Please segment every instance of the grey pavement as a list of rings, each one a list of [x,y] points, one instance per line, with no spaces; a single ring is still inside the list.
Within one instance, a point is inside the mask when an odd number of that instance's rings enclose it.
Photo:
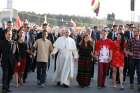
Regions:
[[[127,82],[125,82],[125,90],[122,91],[118,88],[114,88],[116,89],[112,88],[112,86],[111,79],[107,78],[106,85],[106,87],[102,89],[97,88],[97,75],[95,72],[95,76],[93,80],[92,78],[91,85],[92,86],[85,88],[80,88],[77,83],[75,78],[73,82],[72,80],[71,87],[69,88],[64,88],[56,86],[57,85],[53,82],[52,82],[50,77],[48,76],[47,80],[46,85],[44,88],[40,88],[37,86],[36,77],[36,73],[34,72],[33,74],[33,72],[29,74],[27,81],[24,85],[19,88],[16,88],[15,86],[15,82],[13,79],[11,86],[12,93],[140,93],[140,92],[137,91],[136,86],[135,89],[131,90],[133,89],[129,89],[129,86],[128,79],[127,77]],[[95,67],[96,70],[94,71],[97,72],[97,64]],[[2,75],[0,70],[0,72],[0,78]]]

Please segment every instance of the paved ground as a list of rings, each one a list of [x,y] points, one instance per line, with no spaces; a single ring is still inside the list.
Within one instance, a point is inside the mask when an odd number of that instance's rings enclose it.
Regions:
[[[82,88],[78,87],[78,85],[75,79],[74,82],[73,80],[71,87],[66,89],[61,87],[56,86],[56,84],[50,81],[52,80],[49,78],[47,79],[47,83],[46,87],[42,88],[39,88],[36,83],[36,73],[34,72],[35,73],[30,73],[27,80],[27,83],[22,86],[23,87],[17,88],[16,89],[15,84],[14,79],[11,85],[11,89],[13,92],[11,93],[140,93],[140,92],[137,91],[136,88],[133,90],[129,89],[129,84],[127,79],[127,82],[125,84],[125,90],[121,91],[119,88],[113,89],[115,88],[112,88],[111,80],[108,78],[107,77],[106,88],[102,89],[98,89],[96,85],[97,79],[96,81],[96,76],[97,76],[95,72],[95,76],[96,75],[94,79],[92,79],[91,84],[91,86],[86,88]],[[97,65],[96,68],[94,69],[97,69]],[[1,77],[1,73],[0,75]]]

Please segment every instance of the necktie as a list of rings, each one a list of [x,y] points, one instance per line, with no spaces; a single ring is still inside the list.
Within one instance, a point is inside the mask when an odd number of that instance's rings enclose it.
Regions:
[[[28,32],[26,32],[25,38],[25,42],[27,46],[27,48],[29,48],[28,37]]]
[[[113,36],[112,38],[114,41],[115,37],[115,32],[113,32]]]
[[[130,30],[130,40],[132,37],[132,32]]]

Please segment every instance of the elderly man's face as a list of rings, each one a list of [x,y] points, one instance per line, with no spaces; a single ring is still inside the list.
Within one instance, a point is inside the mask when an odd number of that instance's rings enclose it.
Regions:
[[[69,32],[68,30],[65,30],[65,36],[68,37],[70,33]]]

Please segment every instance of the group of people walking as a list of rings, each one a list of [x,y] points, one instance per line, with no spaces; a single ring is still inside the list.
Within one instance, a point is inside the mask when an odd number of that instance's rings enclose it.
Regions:
[[[28,72],[33,71],[37,71],[37,86],[44,87],[46,83],[46,79],[47,75],[46,72],[52,64],[50,60],[50,55],[54,60],[54,71],[52,79],[59,86],[66,88],[70,87],[70,83],[74,78],[75,69],[74,62],[78,62],[78,67],[76,79],[80,87],[82,88],[90,86],[91,78],[94,78],[94,64],[98,63],[98,70],[97,85],[100,89],[105,87],[106,76],[109,74],[112,79],[113,88],[116,88],[118,83],[120,84],[120,89],[123,90],[125,86],[124,83],[126,77],[129,76],[130,78],[130,88],[134,89],[134,75],[136,69],[137,75],[137,87],[140,92],[140,37],[139,39],[140,34],[139,29],[133,26],[133,24],[127,24],[124,29],[122,25],[113,25],[112,29],[108,30],[104,28],[99,32],[97,25],[92,29],[88,28],[84,33],[72,34],[69,29],[65,27],[61,30],[61,32],[57,37],[54,33],[48,32],[48,24],[44,22],[41,32],[36,28],[30,29],[27,22],[24,22],[22,27],[18,30],[13,29],[13,24],[10,20],[7,23],[7,28],[1,28],[0,35],[0,45],[1,65],[3,73],[2,76],[2,93],[11,92],[10,87],[10,82],[14,74],[15,78],[17,87],[21,86],[24,83],[26,83],[26,79],[28,75]]]

